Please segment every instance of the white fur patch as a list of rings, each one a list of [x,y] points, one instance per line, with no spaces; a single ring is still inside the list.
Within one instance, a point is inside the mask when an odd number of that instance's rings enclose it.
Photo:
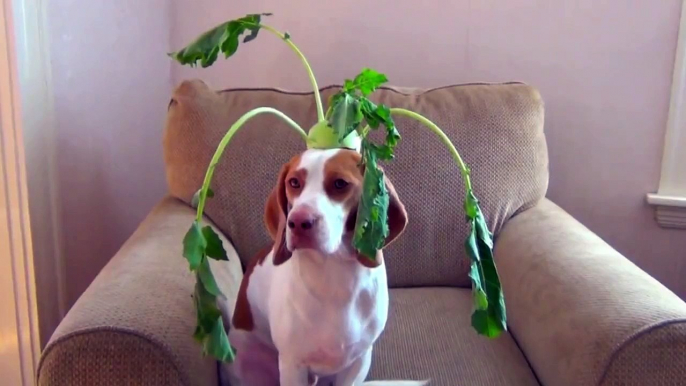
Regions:
[[[325,163],[338,153],[341,149],[333,149],[323,150],[311,149],[304,152],[296,169],[303,169],[307,171],[307,175],[303,190],[292,204],[292,210],[296,210],[302,205],[315,209],[321,216],[321,222],[317,229],[316,237],[320,242],[323,253],[333,254],[340,248],[344,232],[345,223],[347,216],[347,210],[342,203],[330,199],[326,193],[324,184],[325,180]],[[287,246],[292,251],[292,246],[288,244],[290,240],[290,229],[287,229]]]

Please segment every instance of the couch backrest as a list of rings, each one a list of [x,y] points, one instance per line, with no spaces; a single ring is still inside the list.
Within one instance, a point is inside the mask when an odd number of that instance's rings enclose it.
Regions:
[[[407,108],[426,116],[444,130],[471,169],[472,182],[491,230],[496,235],[510,217],[534,204],[546,194],[548,180],[548,157],[543,129],[544,111],[540,95],[534,88],[520,83],[456,85],[427,90],[384,88],[374,93],[372,99],[390,106]],[[446,149],[434,134],[413,120],[398,116],[396,123],[402,138],[396,150],[396,160],[383,165],[408,211],[409,223],[405,233],[384,252],[391,287],[431,285],[469,286],[469,262],[463,247],[468,230],[463,209],[464,186],[459,171]],[[272,89],[240,89],[215,91],[199,80],[183,81],[175,90],[169,109],[164,141],[164,153],[170,194],[188,203],[200,187],[211,158],[223,135],[240,116],[254,107],[269,106],[281,110],[307,130],[317,120],[313,93],[298,93]],[[299,136],[276,117],[262,114],[250,121],[234,136],[215,172],[212,186],[216,196],[207,202],[205,213],[232,241],[243,263],[270,241],[263,222],[264,203],[277,178],[280,167],[298,152],[305,150],[305,145]],[[323,89],[324,101],[337,90],[337,85]]]

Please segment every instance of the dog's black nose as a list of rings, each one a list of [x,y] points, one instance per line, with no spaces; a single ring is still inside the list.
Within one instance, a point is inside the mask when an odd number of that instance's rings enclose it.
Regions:
[[[314,220],[309,218],[293,220],[288,221],[288,227],[291,229],[296,229],[296,228],[304,230],[308,230],[312,228],[314,224]]]

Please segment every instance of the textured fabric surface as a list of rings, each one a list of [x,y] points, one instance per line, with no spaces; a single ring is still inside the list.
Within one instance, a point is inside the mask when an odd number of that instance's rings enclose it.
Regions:
[[[473,185],[492,231],[496,234],[510,216],[534,204],[545,195],[548,181],[548,160],[543,128],[543,104],[537,90],[522,84],[475,85],[453,86],[430,90],[402,89],[381,89],[371,98],[391,106],[410,109],[428,117],[443,129],[471,168]],[[385,251],[390,286],[394,287],[432,285],[469,286],[469,264],[463,247],[468,230],[463,211],[464,190],[459,170],[438,138],[430,131],[411,119],[398,117],[396,123],[403,138],[397,149],[397,159],[384,166],[409,214],[407,231]],[[307,130],[316,120],[315,102],[311,93],[295,93],[266,89],[215,91],[199,80],[184,81],[175,89],[170,106],[164,140],[166,170],[170,194],[188,202],[200,187],[211,158],[222,137],[237,119],[252,108],[268,106],[281,110]],[[298,134],[274,116],[264,115],[251,120],[235,135],[215,171],[212,186],[215,196],[206,207],[206,213],[230,238],[244,262],[270,241],[262,217],[265,201],[277,178],[280,166],[297,153],[306,149]],[[332,86],[323,90],[324,101],[337,90]]]
[[[545,199],[534,207],[512,218],[506,225],[495,242],[495,257],[500,273],[507,306],[510,329],[543,384],[559,386],[596,385],[686,385],[686,303],[615,250],[556,205]]]
[[[390,293],[390,312],[387,327],[374,349],[372,366],[368,379],[431,379],[430,386],[510,386],[539,385],[523,355],[510,335],[504,334],[494,340],[478,335],[470,326],[471,308],[471,293],[469,289],[427,287],[423,288],[404,288],[392,289]]]
[[[158,205],[102,271],[65,317],[44,350],[38,370],[39,385],[217,385],[217,362],[208,357],[204,359],[201,347],[192,339],[196,318],[191,296],[195,280],[182,256],[181,241],[195,217],[195,211],[177,199],[168,197]],[[232,309],[242,275],[240,263],[232,246],[220,234],[229,255],[230,262],[210,262],[222,290],[230,301],[225,306]]]
[[[52,348],[50,354],[41,364],[39,385],[64,386],[79,386],[170,385],[179,386],[186,385],[178,369],[165,353],[158,345],[152,343],[146,338],[122,331],[111,331],[104,328],[93,331],[84,331],[59,343]]]

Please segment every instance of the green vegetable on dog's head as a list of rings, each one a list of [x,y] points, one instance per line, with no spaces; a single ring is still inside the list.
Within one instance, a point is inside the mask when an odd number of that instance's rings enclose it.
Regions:
[[[361,138],[357,132],[352,132],[344,138],[339,138],[338,132],[330,125],[328,121],[320,121],[310,128],[308,134],[307,147],[311,149],[324,149],[339,148],[337,147],[359,150],[361,142]]]
[[[208,226],[200,227],[206,200],[215,194],[209,187],[214,170],[224,150],[233,136],[247,121],[260,114],[269,113],[280,118],[300,134],[309,149],[349,148],[360,151],[365,170],[353,241],[353,245],[362,255],[374,260],[389,233],[387,218],[389,195],[378,162],[392,160],[400,137],[392,115],[399,115],[418,121],[435,133],[449,150],[458,166],[465,185],[464,211],[472,230],[464,244],[470,261],[474,308],[471,324],[478,333],[490,337],[496,337],[507,328],[504,299],[492,252],[493,246],[492,237],[470,182],[469,170],[450,140],[440,128],[423,116],[415,112],[374,103],[368,97],[388,80],[385,75],[366,67],[354,79],[346,79],[339,92],[331,97],[325,114],[315,76],[305,57],[291,40],[291,36],[262,23],[262,18],[270,13],[250,15],[223,23],[205,32],[184,48],[168,55],[183,65],[210,67],[222,52],[226,59],[236,53],[243,35],[243,44],[255,40],[259,31],[263,29],[283,40],[300,59],[310,79],[317,108],[316,122],[307,133],[296,123],[282,112],[270,107],[261,107],[248,111],[232,125],[219,144],[207,170],[202,187],[191,199],[191,205],[197,209],[196,219],[183,240],[183,253],[196,277],[195,303],[197,315],[197,325],[194,336],[204,347],[204,352],[222,361],[232,361],[235,353],[229,343],[217,304],[217,297],[223,296],[212,274],[208,259],[227,260],[226,252],[218,235]],[[367,134],[383,126],[386,134],[383,143],[372,143]]]

